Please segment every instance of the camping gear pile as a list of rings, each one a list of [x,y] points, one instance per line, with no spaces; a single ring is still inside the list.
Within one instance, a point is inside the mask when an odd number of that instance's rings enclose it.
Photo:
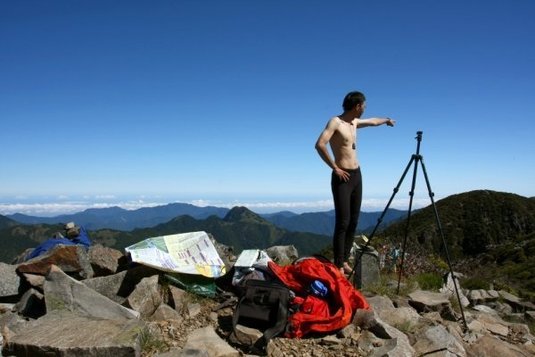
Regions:
[[[240,298],[233,317],[234,330],[238,324],[258,329],[264,332],[262,336],[254,345],[258,348],[265,347],[270,338],[277,336],[297,338],[318,334],[328,334],[341,329],[348,325],[357,309],[371,309],[361,292],[357,291],[335,265],[325,258],[317,256],[301,258],[286,266],[281,266],[268,259],[260,251],[258,260],[249,267],[235,266],[234,276],[240,276],[240,279],[233,279],[233,283],[236,287]],[[249,273],[244,275],[244,269],[248,269]],[[246,251],[242,254],[251,254]]]
[[[233,318],[233,327],[235,332],[238,325],[254,328],[264,333],[253,346],[261,349],[265,348],[270,338],[277,336],[292,338],[300,338],[314,334],[328,334],[341,329],[348,325],[357,309],[370,309],[369,304],[361,293],[355,289],[349,281],[334,264],[324,257],[314,256],[297,259],[291,264],[282,266],[273,261],[265,251],[256,249],[243,250],[228,273],[225,264],[218,254],[207,232],[190,232],[165,236],[148,238],[125,249],[132,261],[157,268],[167,272],[166,277],[172,283],[190,291],[212,297],[217,290],[227,292],[229,286],[238,299]],[[203,280],[211,280],[214,284],[210,287],[203,284]],[[222,281],[230,282],[225,287]]]

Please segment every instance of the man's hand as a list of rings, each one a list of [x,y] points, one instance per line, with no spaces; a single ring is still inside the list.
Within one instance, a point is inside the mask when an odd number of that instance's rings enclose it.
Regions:
[[[386,123],[387,126],[393,127],[395,125],[396,121],[392,119],[388,118],[386,119],[388,119]]]
[[[348,182],[350,177],[349,173],[339,168],[335,168],[334,171],[335,173],[342,181],[347,182]]]

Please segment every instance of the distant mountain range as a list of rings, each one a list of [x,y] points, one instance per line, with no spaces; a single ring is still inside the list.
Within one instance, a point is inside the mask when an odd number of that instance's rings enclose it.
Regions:
[[[89,230],[94,230],[107,228],[117,230],[128,231],[138,228],[142,228],[151,227],[168,221],[178,216],[187,215],[197,219],[204,219],[213,215],[222,218],[226,215],[229,209],[210,206],[204,207],[200,207],[189,204],[181,203],[172,203],[170,204],[152,207],[146,207],[135,210],[127,210],[119,207],[99,208],[88,209],[78,213],[62,215],[51,217],[42,217],[30,216],[18,213],[11,215],[6,215],[6,217],[20,223],[29,224],[59,224],[73,221]]]
[[[181,216],[189,216],[195,219],[205,219],[211,216],[223,218],[228,214],[230,209],[210,206],[200,207],[183,203],[173,203],[160,206],[142,208],[135,210],[126,210],[119,207],[115,207],[96,209],[88,209],[78,213],[48,217],[37,217],[17,213],[5,216],[19,223],[30,224],[59,224],[73,221],[89,230],[108,229],[127,231],[139,228],[149,228]],[[307,232],[325,235],[331,235],[334,228],[334,210],[329,211],[297,214],[287,211],[269,214],[258,214],[263,218],[281,228],[297,232]],[[357,229],[362,232],[368,231],[374,227],[382,212],[361,212],[359,223]],[[387,211],[382,223],[382,227],[404,216],[406,211],[392,209]]]
[[[291,212],[286,211],[267,215],[260,215],[265,219],[278,226],[291,231],[310,232],[327,235],[332,235],[334,229],[335,219],[335,213],[332,209],[331,211],[296,214]],[[366,233],[371,231],[375,226],[382,213],[383,212],[361,212],[359,218],[357,231]],[[393,222],[406,216],[407,211],[393,209],[389,209],[384,216],[379,228],[383,228]]]
[[[450,196],[435,203],[447,245],[442,243],[432,205],[414,212],[407,231],[405,212],[388,211],[384,221],[388,223],[384,229],[379,230],[371,243],[376,247],[385,244],[399,244],[408,232],[407,252],[410,256],[426,259],[438,270],[444,272],[445,247],[447,248],[457,271],[467,274],[473,279],[481,278],[488,282],[493,281],[495,288],[516,292],[535,301],[535,265],[532,260],[535,255],[535,199],[512,194],[487,190],[478,190]],[[203,213],[203,208],[187,207],[192,213],[206,218],[195,218],[191,215],[177,215],[166,221],[153,226],[124,231],[105,228],[90,231],[91,241],[121,250],[125,247],[149,237],[202,230],[212,234],[218,242],[233,248],[236,253],[249,248],[262,249],[275,245],[295,244],[300,256],[328,252],[331,246],[331,226],[334,219],[332,211],[326,212],[297,214],[286,212],[260,216],[244,207],[235,207],[229,210],[212,207]],[[33,247],[62,229],[62,223],[71,220],[81,223],[80,216],[62,216],[53,224],[46,223],[24,224],[0,215],[0,261],[8,262],[28,248]],[[146,219],[164,220],[164,214],[152,214],[152,209],[143,210]],[[381,213],[377,212],[366,224],[372,229]],[[108,209],[88,211],[95,217],[102,213],[109,213]],[[114,208],[115,213],[127,214],[132,212]],[[310,231],[324,229],[327,234],[319,234]],[[160,207],[154,207],[155,211],[166,212]],[[182,203],[163,206],[168,209]],[[366,214],[362,214],[361,222],[366,222]],[[127,220],[134,219],[126,215]]]
[[[212,215],[205,219],[196,219],[188,215],[177,216],[169,221],[149,228],[139,228],[128,232],[108,229],[104,229],[89,231],[90,237],[93,243],[98,243],[121,250],[128,246],[150,237],[197,231],[205,231],[213,236],[219,243],[229,246],[237,253],[244,249],[263,249],[277,245],[294,245],[302,256],[318,253],[331,244],[331,238],[327,236],[304,232],[293,232],[277,227],[260,216],[244,207],[234,207],[222,218]],[[34,247],[57,232],[62,230],[62,224],[22,224],[0,215],[0,261],[9,263],[18,255],[28,248]]]

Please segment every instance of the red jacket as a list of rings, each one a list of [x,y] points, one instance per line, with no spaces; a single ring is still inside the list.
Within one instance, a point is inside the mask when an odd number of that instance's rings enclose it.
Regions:
[[[286,337],[302,337],[310,333],[329,333],[341,329],[349,324],[355,311],[359,309],[370,309],[370,306],[362,294],[354,288],[335,265],[322,259],[312,257],[300,259],[292,265],[281,266],[271,261],[268,266],[282,282],[297,295],[293,302],[300,305],[299,310],[289,317],[289,327]],[[328,294],[324,299],[309,293],[309,286],[315,280],[320,280],[328,289]]]

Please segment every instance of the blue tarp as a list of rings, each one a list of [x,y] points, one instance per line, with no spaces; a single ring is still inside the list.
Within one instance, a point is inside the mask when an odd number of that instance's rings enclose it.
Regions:
[[[35,248],[25,259],[26,260],[32,259],[45,253],[49,251],[53,248],[58,245],[81,245],[87,247],[87,248],[91,246],[91,242],[88,234],[84,227],[80,227],[80,234],[76,237],[72,239],[64,238],[52,238],[48,239]]]

